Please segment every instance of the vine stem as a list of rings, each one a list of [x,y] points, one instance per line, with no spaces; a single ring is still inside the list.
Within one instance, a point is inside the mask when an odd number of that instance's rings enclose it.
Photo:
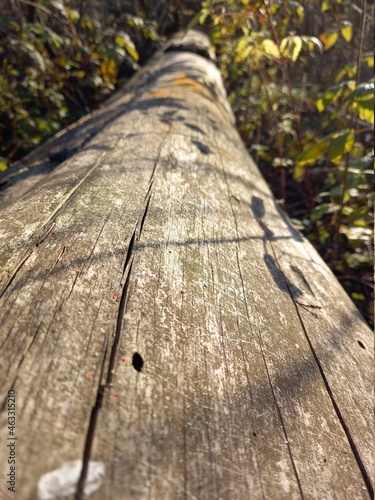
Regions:
[[[277,119],[272,105],[272,101],[268,91],[267,82],[266,78],[263,72],[256,62],[253,61],[261,80],[264,89],[267,97],[268,104],[269,110],[273,119],[277,140],[278,151],[280,158],[284,157],[284,148],[283,143],[280,132],[278,129]],[[281,165],[281,180],[280,197],[283,201],[283,205],[285,205],[286,193],[286,183],[285,168]]]
[[[332,250],[330,258],[330,265],[333,267],[337,259],[339,249],[340,237],[340,230],[343,219],[343,209],[345,205],[345,195],[348,181],[349,159],[349,153],[346,153],[345,164],[341,186],[341,191],[339,209],[335,218],[333,242]],[[364,35],[366,22],[367,0],[363,0],[362,9],[362,14],[359,45],[357,57],[356,87],[357,88],[360,83],[361,71],[361,60],[363,51],[364,39]],[[357,133],[358,124],[354,122],[355,118],[354,113],[354,109],[352,108],[350,120],[350,130],[355,129],[355,133]]]
[[[303,147],[303,136],[300,116],[300,112],[298,112],[292,92],[292,82],[286,59],[281,56],[280,59],[280,63],[285,80],[287,85],[290,102],[295,123],[300,150],[302,153]],[[305,180],[305,184],[308,197],[308,206],[311,211],[314,207],[314,200],[313,191],[309,169],[306,165],[304,168]],[[267,0],[265,4],[268,20],[275,42],[280,50],[280,40],[275,28],[269,8],[269,3]]]

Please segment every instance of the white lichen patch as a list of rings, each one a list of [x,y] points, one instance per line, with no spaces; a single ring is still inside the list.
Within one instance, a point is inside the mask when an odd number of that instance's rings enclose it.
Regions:
[[[82,468],[82,460],[77,460],[64,463],[61,467],[45,474],[39,479],[37,489],[39,500],[62,500],[66,499],[75,493]],[[89,464],[84,490],[85,497],[90,495],[99,489],[105,472],[105,468],[104,463],[91,461]]]

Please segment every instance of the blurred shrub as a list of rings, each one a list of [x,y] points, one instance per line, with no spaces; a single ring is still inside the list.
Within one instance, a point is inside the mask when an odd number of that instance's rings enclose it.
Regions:
[[[373,322],[372,302],[373,298],[373,192],[372,183],[374,102],[372,34],[373,28],[372,5],[366,1],[332,0],[302,2],[295,0],[208,0],[201,2],[190,0],[110,0],[106,3],[95,0],[43,0],[32,2],[9,0],[0,15],[0,171],[5,169],[8,162],[17,159],[61,128],[94,108],[120,84],[124,82],[153,51],[159,38],[178,29],[200,25],[211,37],[241,134],[282,206],[287,210],[295,225],[306,234],[337,275],[369,322]]]

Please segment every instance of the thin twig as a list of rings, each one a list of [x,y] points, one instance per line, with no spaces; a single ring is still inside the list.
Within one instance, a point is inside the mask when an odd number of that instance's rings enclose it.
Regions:
[[[282,57],[282,55],[280,61],[283,74],[287,85],[290,104],[292,109],[293,117],[295,123],[300,151],[303,152],[303,137],[301,121],[301,113],[297,110],[294,98],[292,92],[292,82],[286,58]],[[308,205],[311,211],[314,207],[314,199],[311,179],[308,167],[306,165],[304,169],[306,190],[308,195]],[[266,6],[266,10],[269,23],[275,42],[280,50],[280,41],[277,33],[269,10],[269,6],[267,1]]]
[[[339,209],[335,218],[334,233],[332,251],[330,258],[330,265],[333,267],[337,259],[340,239],[340,230],[343,218],[343,210],[345,203],[345,195],[348,181],[349,161],[349,153],[346,153],[345,164],[341,186],[341,191]],[[361,61],[364,42],[364,36],[366,21],[367,0],[363,0],[363,7],[362,5],[363,12],[361,22],[361,26],[360,37],[357,60],[356,89],[361,81],[360,80]],[[354,130],[357,135],[358,124],[355,121],[354,109],[352,106],[350,121],[350,130]]]

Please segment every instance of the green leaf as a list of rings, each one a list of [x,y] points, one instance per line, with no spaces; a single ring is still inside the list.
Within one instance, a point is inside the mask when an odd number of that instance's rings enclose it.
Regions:
[[[321,220],[324,215],[330,214],[334,212],[337,208],[335,204],[329,203],[324,203],[322,204],[317,206],[313,208],[312,213],[311,211],[310,219],[314,222],[318,220]]]
[[[356,82],[352,80],[347,80],[329,88],[325,91],[322,97],[316,103],[317,108],[321,113],[325,109],[331,104],[337,102],[340,97],[346,89],[355,89]]]
[[[6,171],[8,167],[6,163],[4,161],[0,160],[0,172],[2,172]]]
[[[351,296],[353,300],[364,301],[365,299],[365,295],[362,293],[357,292],[353,292],[352,291]]]
[[[358,102],[355,107],[357,108],[358,113],[361,120],[366,121],[371,124],[374,125],[374,99],[370,99],[372,100]]]
[[[362,100],[368,100],[368,98],[373,96],[374,94],[374,82],[375,81],[372,80],[365,82],[358,85],[356,89],[354,89],[353,94],[355,96],[355,100],[357,101]]]
[[[63,38],[51,29],[46,26],[42,26],[43,32],[43,38],[45,38],[49,41],[53,43],[53,46],[54,44],[56,48],[59,48],[64,42]]]
[[[332,163],[338,164],[342,158],[344,154],[348,153],[352,148],[354,144],[355,140],[354,134],[348,130],[344,130],[331,136],[332,140],[329,146],[328,151],[328,157]]]
[[[328,139],[325,139],[315,144],[307,146],[302,153],[299,154],[296,158],[296,166],[299,167],[304,166],[309,164],[313,164],[324,155],[326,154],[328,149],[329,143]]]
[[[352,212],[347,216],[346,223],[348,225],[354,224],[358,219],[363,219],[364,216],[368,215],[368,209],[366,205],[365,207],[361,207],[355,210],[352,209]]]
[[[360,118],[365,121],[369,122],[370,124],[374,124],[374,81],[368,81],[360,84],[352,93],[354,97],[354,101],[353,105],[354,109],[358,112]]]
[[[210,32],[210,39],[213,45],[215,45],[219,43],[222,37],[223,31],[223,29],[221,25],[217,25],[212,28]]]
[[[202,10],[191,19],[187,26],[186,31],[187,32],[192,29],[198,24],[203,24],[208,16],[209,14],[209,9],[207,8],[203,8]]]
[[[343,256],[348,265],[351,269],[355,269],[359,267],[364,264],[367,264],[372,265],[372,258],[367,255],[359,253],[355,253],[345,252]]]
[[[346,65],[345,65],[343,69],[336,75],[335,80],[336,83],[340,82],[346,75],[348,78],[352,78],[356,75],[357,71],[357,64],[356,62],[352,62]]]
[[[26,53],[34,60],[35,64],[42,72],[46,72],[46,67],[44,59],[40,52],[30,43],[28,42],[23,41],[19,43],[19,45],[21,50]]]
[[[346,237],[350,240],[358,241],[371,242],[373,234],[373,230],[369,228],[359,227],[348,227],[345,232]]]

